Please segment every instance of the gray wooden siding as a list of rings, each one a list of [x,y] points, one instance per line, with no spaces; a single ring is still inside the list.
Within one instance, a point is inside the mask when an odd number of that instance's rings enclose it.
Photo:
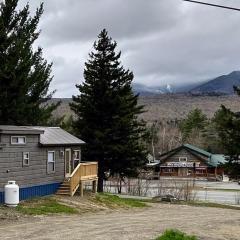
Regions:
[[[178,162],[180,157],[187,157],[187,161],[190,162],[201,162],[200,166],[205,166],[206,164],[202,158],[203,158],[203,156],[199,157],[201,156],[198,157],[194,155],[189,151],[188,151],[185,149],[181,149],[181,150],[177,152],[171,156],[170,156],[165,160],[163,161],[166,162]],[[207,158],[204,159],[207,160]],[[197,153],[196,155],[198,155]]]
[[[66,149],[63,147],[43,147],[39,146],[39,135],[26,135],[26,145],[11,145],[11,135],[0,135],[1,142],[0,151],[0,191],[2,191],[4,186],[8,180],[15,180],[20,187],[25,187],[37,185],[61,182],[64,180],[65,170],[65,163],[64,156],[60,153]],[[55,173],[47,173],[47,159],[48,151],[55,151]],[[23,166],[23,152],[29,152],[30,154],[29,166]],[[73,150],[80,150],[80,147],[74,147],[68,146]]]

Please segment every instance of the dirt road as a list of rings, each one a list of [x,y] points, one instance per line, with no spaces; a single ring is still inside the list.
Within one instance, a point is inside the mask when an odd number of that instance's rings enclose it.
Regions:
[[[58,216],[44,216],[27,219],[7,225],[5,224],[0,226],[0,240],[12,239],[25,240],[78,240],[76,239],[86,240],[152,240],[161,233],[164,229],[171,228],[176,228],[190,234],[195,234],[202,240],[239,240],[240,232],[240,211],[223,209],[161,204],[153,204],[152,207],[141,209],[111,211],[113,212],[105,211],[80,215],[66,216],[62,215]]]

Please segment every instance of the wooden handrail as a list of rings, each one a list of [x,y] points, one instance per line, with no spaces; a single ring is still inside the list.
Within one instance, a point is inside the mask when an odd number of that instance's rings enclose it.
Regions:
[[[80,167],[81,165],[81,163],[80,162],[71,174],[70,177],[71,179],[76,173]]]
[[[74,170],[70,177],[70,194],[73,196],[80,184],[81,180],[87,181],[88,180],[97,179],[98,167],[98,163],[96,162],[82,162],[78,164],[78,165]]]

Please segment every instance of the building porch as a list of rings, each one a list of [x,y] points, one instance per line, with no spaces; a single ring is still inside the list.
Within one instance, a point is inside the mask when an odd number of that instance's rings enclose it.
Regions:
[[[56,194],[61,195],[68,195],[73,196],[79,189],[80,195],[81,196],[83,196],[83,191],[85,183],[87,183],[91,182],[92,186],[92,192],[95,193],[97,192],[98,171],[98,163],[96,162],[80,162],[69,176],[66,176],[64,181],[60,186]]]

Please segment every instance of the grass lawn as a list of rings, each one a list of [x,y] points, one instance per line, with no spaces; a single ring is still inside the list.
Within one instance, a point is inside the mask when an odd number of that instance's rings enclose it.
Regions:
[[[201,188],[206,191],[217,191],[232,192],[240,192],[240,189],[231,189],[217,188],[203,188],[205,187]]]
[[[143,207],[147,207],[147,204],[142,200],[126,198],[121,198],[115,195],[103,193],[98,193],[93,201],[95,201],[99,203],[103,204],[109,207],[109,208],[124,207],[136,207],[140,208]]]
[[[40,215],[57,214],[61,213],[66,214],[75,214],[79,213],[79,209],[74,208],[64,204],[60,202],[56,199],[52,197],[38,197],[40,198],[36,198],[29,200],[24,201],[19,204],[16,208],[17,211],[24,214],[31,215]],[[134,207],[147,207],[146,203],[141,200],[131,199],[123,199],[118,197],[118,196],[107,194],[98,194],[93,198],[88,200],[96,202],[95,203],[99,204],[104,205],[109,208]]]
[[[203,202],[194,201],[190,201],[188,202],[184,202],[183,204],[200,207],[212,207],[226,209],[240,210],[240,206],[235,206],[222,204],[210,202],[205,202],[201,201]]]
[[[163,233],[164,234],[160,236],[155,239],[156,240],[196,240],[198,239],[194,236],[189,236],[182,232],[177,230],[167,230]]]
[[[79,212],[74,208],[64,205],[58,202],[54,199],[50,197],[45,197],[43,198],[36,198],[29,200],[23,202],[19,204],[16,208],[16,210],[24,214],[33,215],[40,215],[53,214],[60,213],[71,214],[75,214]]]

